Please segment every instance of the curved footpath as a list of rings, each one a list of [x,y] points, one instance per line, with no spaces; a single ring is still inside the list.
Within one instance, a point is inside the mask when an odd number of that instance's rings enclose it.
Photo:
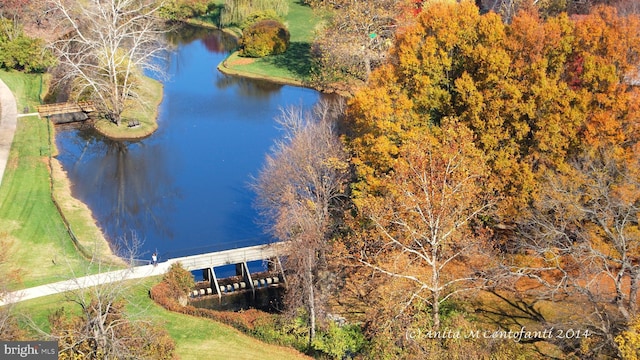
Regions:
[[[17,108],[16,101],[11,91],[1,79],[0,82],[0,186],[7,163],[13,139],[17,125]]]

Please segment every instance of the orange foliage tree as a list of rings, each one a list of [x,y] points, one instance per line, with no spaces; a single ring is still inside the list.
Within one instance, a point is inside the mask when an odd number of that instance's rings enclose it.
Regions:
[[[416,303],[425,302],[430,309],[431,319],[429,327],[440,328],[440,306],[457,293],[478,288],[482,281],[479,270],[486,268],[491,260],[491,248],[487,243],[487,233],[479,220],[480,216],[489,214],[495,201],[482,190],[488,174],[482,152],[474,146],[472,133],[467,127],[445,119],[441,128],[434,128],[402,148],[401,157],[388,181],[391,186],[386,194],[358,199],[357,204],[372,227],[366,242],[352,255],[356,260],[379,273],[393,278],[407,285],[404,291],[396,294],[393,304],[401,313],[405,309],[414,307]]]
[[[392,52],[392,61],[372,73],[368,86],[353,96],[348,107],[348,143],[352,152],[356,178],[353,195],[360,219],[358,241],[345,240],[345,251],[366,255],[358,260],[380,272],[395,276],[386,266],[420,270],[411,278],[399,276],[404,282],[415,283],[428,293],[435,289],[422,278],[434,275],[429,265],[411,267],[422,258],[398,239],[413,241],[420,228],[420,218],[406,216],[417,201],[406,196],[416,185],[405,178],[417,144],[434,143],[429,134],[445,131],[451,118],[472,133],[465,140],[474,143],[488,169],[485,182],[468,193],[470,203],[497,195],[496,211],[483,219],[484,224],[518,223],[521,236],[513,240],[512,250],[536,260],[515,271],[537,279],[557,292],[583,295],[606,321],[582,323],[593,327],[611,352],[616,353],[613,335],[637,314],[638,272],[638,157],[639,95],[637,91],[640,29],[637,16],[619,16],[613,8],[595,7],[591,14],[574,20],[563,14],[543,20],[534,10],[518,13],[507,25],[495,14],[480,15],[476,6],[468,2],[427,2],[413,25],[399,33]],[[595,294],[591,280],[609,278],[612,294]],[[465,247],[463,238],[457,238],[450,246]],[[434,310],[432,297],[419,298]],[[554,241],[543,230],[554,230]],[[466,164],[470,173],[477,169],[474,164]],[[553,277],[541,275],[547,269]],[[562,260],[560,265],[545,262]],[[379,235],[369,227],[372,222]]]
[[[636,17],[618,17],[612,8],[600,8],[586,19],[576,22],[563,15],[543,21],[534,13],[521,12],[506,26],[496,14],[480,15],[476,6],[470,2],[455,3],[437,2],[426,6],[418,16],[417,24],[399,35],[393,51],[393,61],[372,74],[369,85],[354,96],[348,110],[351,123],[351,143],[357,167],[356,195],[379,191],[385,175],[392,171],[399,150],[416,129],[439,125],[442,117],[456,117],[474,131],[476,145],[485,152],[494,176],[489,181],[505,196],[500,210],[507,219],[513,218],[519,209],[526,206],[537,190],[539,178],[546,169],[567,167],[566,159],[598,141],[615,142],[621,139],[616,134],[637,131],[638,97],[630,84],[636,76],[639,34]]]

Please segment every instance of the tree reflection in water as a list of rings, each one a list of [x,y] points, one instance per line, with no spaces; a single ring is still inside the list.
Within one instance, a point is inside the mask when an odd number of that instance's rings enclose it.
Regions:
[[[291,105],[313,106],[321,95],[314,90],[223,76],[215,68],[227,56],[227,52],[214,52],[227,46],[227,35],[215,30],[197,31],[186,30],[187,33],[173,34],[177,50],[168,57],[169,80],[164,83],[164,98],[160,106],[159,130],[148,138],[134,142],[106,140],[91,130],[57,131],[56,141],[60,152],[59,158],[73,185],[73,195],[88,205],[100,226],[112,242],[134,231],[144,242],[142,250],[147,259],[157,249],[162,259],[271,242],[257,222],[259,217],[252,206],[254,195],[248,186],[252,175],[256,175],[274,139],[280,135],[274,120],[279,108]]]
[[[167,217],[174,205],[174,200],[180,196],[164,160],[165,150],[160,146],[149,145],[142,142],[127,142],[110,140],[89,129],[77,129],[58,133],[58,140],[65,142],[65,151],[57,157],[65,164],[73,164],[68,171],[74,187],[74,193],[93,193],[92,197],[85,200],[94,213],[107,237],[112,240],[112,248],[125,250],[130,244],[121,244],[120,241],[130,237],[131,232],[152,227],[156,233],[164,238],[173,239],[175,234],[168,226]],[[154,156],[150,158],[141,154],[141,147],[149,147]],[[145,234],[137,234],[138,238],[144,242]],[[149,254],[138,254],[144,256]]]

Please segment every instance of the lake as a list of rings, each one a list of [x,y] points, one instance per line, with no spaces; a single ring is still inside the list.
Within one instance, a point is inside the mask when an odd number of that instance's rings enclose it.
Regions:
[[[216,67],[235,45],[234,39],[219,31],[188,28],[171,38],[177,47],[168,60],[168,80],[164,81],[164,97],[159,109],[159,130],[148,138],[138,141],[115,141],[104,138],[91,129],[58,129],[56,137],[60,160],[71,181],[73,195],[88,205],[98,223],[116,249],[136,238],[143,241],[137,252],[142,259],[148,259],[155,250],[162,259],[265,243],[273,240],[262,231],[257,213],[253,206],[255,196],[248,185],[261,168],[266,153],[280,133],[274,120],[281,107],[297,105],[309,108],[319,100],[320,94],[314,90],[226,76],[217,71]]]

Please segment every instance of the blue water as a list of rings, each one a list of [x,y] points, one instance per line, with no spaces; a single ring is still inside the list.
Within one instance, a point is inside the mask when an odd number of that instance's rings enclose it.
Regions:
[[[71,180],[73,195],[88,205],[101,228],[110,240],[114,249],[124,252],[135,237],[143,242],[136,251],[139,258],[148,259],[153,251],[158,251],[160,259],[271,242],[259,224],[259,217],[252,205],[255,197],[248,185],[261,168],[266,153],[280,133],[274,120],[280,108],[292,105],[312,106],[321,96],[314,90],[224,76],[215,67],[228,55],[224,45],[233,42],[222,33],[214,31],[197,39],[180,40],[175,52],[170,55],[168,66],[169,80],[164,81],[164,98],[160,107],[159,130],[144,141],[118,142],[105,139],[90,129],[57,130],[56,141],[60,153],[58,157]]]

